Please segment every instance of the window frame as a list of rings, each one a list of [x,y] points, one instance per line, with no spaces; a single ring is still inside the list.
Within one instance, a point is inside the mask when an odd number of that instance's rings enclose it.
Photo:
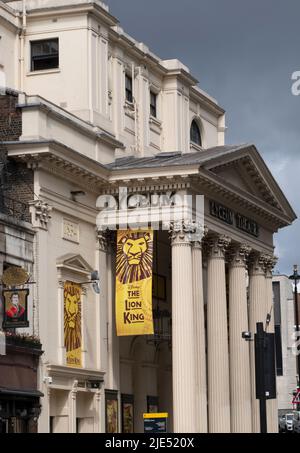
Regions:
[[[131,74],[125,73],[125,101],[131,104],[133,104],[134,97],[133,94],[133,78]],[[129,88],[127,84],[128,80],[130,82],[130,86]]]
[[[193,119],[191,123],[190,130],[190,142],[194,145],[201,147],[203,142],[201,128],[198,123],[196,119]],[[192,129],[195,125],[197,132],[197,133],[199,136],[199,142],[196,140],[194,140],[195,136],[193,133],[196,131]]]
[[[30,72],[46,71],[51,70],[59,69],[60,58],[59,45],[59,38],[57,37],[53,37],[55,38],[50,38],[38,40],[34,40],[30,41]],[[47,43],[48,41],[48,43],[53,42],[57,43],[57,53],[53,53],[38,55],[34,55],[34,45],[40,44],[43,43]],[[52,58],[55,62],[51,65],[47,67],[37,68],[35,66],[35,62],[39,61],[40,62],[47,61],[51,60]],[[56,62],[57,59],[57,64]]]
[[[158,110],[158,93],[156,92],[152,89],[150,89],[150,116],[156,119],[158,118],[158,114],[157,116]],[[152,100],[154,96],[155,103],[153,105]]]

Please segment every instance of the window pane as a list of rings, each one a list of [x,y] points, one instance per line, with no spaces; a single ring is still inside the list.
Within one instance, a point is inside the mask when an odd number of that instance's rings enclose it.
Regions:
[[[31,69],[32,71],[45,69],[58,68],[59,64],[59,56],[58,39],[58,38],[40,41],[35,41],[31,42]]]
[[[157,115],[157,95],[155,93],[151,92],[150,93],[150,112],[151,116],[156,117]]]
[[[192,122],[190,134],[190,138],[191,142],[192,142],[200,146],[202,145],[201,135],[200,130],[195,120]]]
[[[132,91],[132,78],[130,76],[126,75],[126,89]]]
[[[133,78],[128,75],[126,75],[125,78],[125,84],[126,100],[131,103],[133,102],[133,93],[132,86],[133,84],[132,79]]]

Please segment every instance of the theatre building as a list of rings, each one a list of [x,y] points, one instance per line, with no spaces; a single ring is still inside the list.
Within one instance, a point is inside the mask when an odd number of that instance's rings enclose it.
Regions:
[[[0,2],[0,73],[5,85],[17,91],[15,107],[20,114],[22,125],[20,137],[3,142],[8,160],[21,165],[34,189],[27,197],[34,237],[34,277],[37,308],[32,312],[34,329],[38,332],[44,351],[40,361],[38,390],[43,394],[38,432],[143,432],[143,413],[167,411],[169,432],[259,432],[259,403],[256,399],[254,345],[242,339],[242,331],[256,332],[256,322],[265,322],[272,305],[272,270],[275,263],[273,234],[295,221],[295,214],[254,144],[230,145],[225,142],[225,112],[212,97],[202,91],[187,67],[177,60],[163,60],[125,33],[104,3],[98,0],[48,0],[46,8],[39,0]],[[205,218],[191,220],[185,208],[175,222],[158,221],[155,229],[144,222],[153,199],[184,198],[189,195],[195,204],[201,199]],[[142,318],[136,281],[143,281],[148,295],[152,293],[149,317]],[[278,407],[276,399],[267,401],[268,432],[278,431]],[[136,216],[136,232],[124,226],[127,209]],[[127,281],[132,284],[128,301],[120,289]],[[128,312],[119,318],[119,304],[126,304]],[[149,326],[142,335],[136,321]],[[133,332],[125,334],[119,326],[121,322]],[[102,224],[108,205],[110,220]],[[275,330],[273,317],[268,331]],[[118,219],[115,232],[112,216]]]

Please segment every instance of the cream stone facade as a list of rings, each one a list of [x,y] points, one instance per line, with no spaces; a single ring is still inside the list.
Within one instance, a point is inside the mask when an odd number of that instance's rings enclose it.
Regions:
[[[162,60],[126,34],[101,0],[27,0],[23,1],[0,2],[0,69],[7,86],[18,91],[18,108],[22,113],[22,134],[18,140],[4,142],[9,159],[26,164],[33,172],[34,197],[30,202],[34,240],[35,306],[34,333],[40,337],[44,351],[40,367],[40,390],[44,395],[39,425],[39,432],[106,432],[105,401],[108,394],[114,394],[118,403],[118,431],[123,432],[122,403],[129,395],[134,403],[134,432],[143,432],[143,413],[155,406],[157,410],[170,413],[169,430],[176,432],[259,432],[258,402],[255,398],[254,346],[242,340],[242,331],[255,331],[257,322],[264,322],[272,304],[272,269],[274,262],[273,233],[293,222],[296,216],[254,145],[225,146],[225,112],[216,101],[200,89],[187,67],[177,60]],[[100,195],[118,196],[123,187],[131,194],[152,195],[174,193],[204,197],[204,232],[195,238],[194,227],[183,217],[165,231],[155,231],[153,273],[163,278],[165,295],[153,299],[156,332],[154,336],[117,338],[115,326],[115,277],[116,239],[114,231],[106,232],[96,227],[99,210],[97,200]],[[64,340],[63,287],[66,280],[80,284],[82,289],[82,315],[83,363],[81,369],[67,366]],[[32,70],[32,42],[54,40],[58,41],[59,65],[54,69]],[[277,432],[277,400],[268,401],[268,431]],[[96,269],[100,276],[100,295],[96,295],[88,283],[91,272]],[[192,126],[196,132],[196,140],[191,133]]]

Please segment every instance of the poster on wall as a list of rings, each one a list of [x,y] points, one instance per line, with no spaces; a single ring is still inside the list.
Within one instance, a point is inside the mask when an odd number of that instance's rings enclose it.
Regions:
[[[116,277],[116,323],[118,336],[143,335],[150,335],[154,333],[153,325],[152,306],[152,278],[153,256],[153,230],[124,231],[119,230],[117,236]]]
[[[3,301],[4,305],[4,311],[3,328],[24,328],[29,327],[28,314],[28,301],[29,289],[19,289],[17,290],[4,290],[2,294]]]
[[[121,402],[122,400],[122,433],[134,433],[134,400],[133,395],[122,395]]]
[[[64,343],[66,350],[66,362],[67,366],[78,368],[82,368],[82,320],[81,313],[82,315],[81,306],[81,286],[73,282],[67,281],[64,284]]]
[[[105,395],[106,417],[106,433],[118,433],[118,393],[115,391],[105,391]]]
[[[147,396],[147,412],[150,413],[158,413],[159,406],[158,397],[156,396]]]

